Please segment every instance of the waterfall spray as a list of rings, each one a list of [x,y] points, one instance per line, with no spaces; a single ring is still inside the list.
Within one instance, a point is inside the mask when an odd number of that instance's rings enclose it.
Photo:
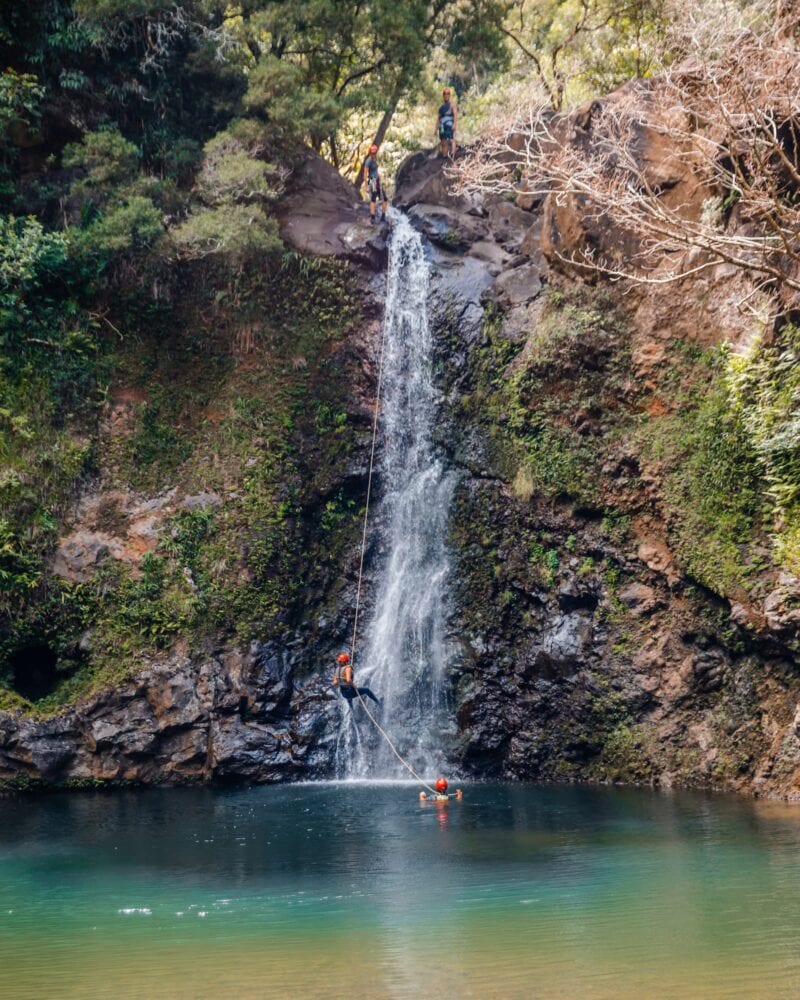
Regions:
[[[433,429],[437,415],[432,374],[432,340],[428,317],[429,269],[421,238],[404,216],[395,214],[390,250],[384,322],[383,385],[381,407],[382,456],[378,470],[382,487],[382,500],[374,522],[381,525],[382,542],[374,606],[367,625],[357,669],[359,683],[368,683],[382,698],[382,723],[406,757],[421,774],[439,769],[450,724],[446,685],[449,652],[446,634],[449,565],[447,527],[454,482],[433,445]],[[403,777],[395,758],[360,714],[358,704],[351,710],[342,704],[338,765],[340,775],[355,777]]]

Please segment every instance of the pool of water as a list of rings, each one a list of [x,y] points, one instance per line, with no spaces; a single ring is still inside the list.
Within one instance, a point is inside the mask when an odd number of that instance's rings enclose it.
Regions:
[[[692,794],[667,795],[635,790],[486,785],[466,787],[464,800],[441,807],[420,804],[410,785],[289,785],[237,791],[180,790],[71,794],[0,800],[0,998],[60,998],[468,997],[489,998],[796,997],[800,995],[800,807]]]

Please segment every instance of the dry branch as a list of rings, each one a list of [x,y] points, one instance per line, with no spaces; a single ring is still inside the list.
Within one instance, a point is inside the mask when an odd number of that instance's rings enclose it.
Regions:
[[[552,199],[557,206],[571,198],[602,231],[616,230],[626,250],[616,254],[583,248],[569,259],[572,264],[645,283],[672,281],[723,262],[747,272],[759,288],[800,291],[800,53],[796,37],[779,26],[763,34],[741,27],[715,42],[715,59],[688,58],[655,80],[632,82],[608,98],[567,115],[553,112],[539,91],[523,95],[492,126],[458,170],[461,190],[503,195],[521,190]],[[649,147],[658,150],[657,162],[643,154]]]

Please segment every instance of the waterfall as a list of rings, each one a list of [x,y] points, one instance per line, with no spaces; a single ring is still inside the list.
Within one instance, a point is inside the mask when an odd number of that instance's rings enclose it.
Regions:
[[[447,696],[448,641],[446,636],[449,564],[447,541],[448,519],[454,481],[433,443],[433,429],[437,418],[436,393],[433,382],[433,345],[428,317],[429,269],[421,238],[403,215],[393,213],[384,320],[384,351],[380,417],[381,455],[377,470],[382,500],[371,517],[371,530],[380,532],[379,560],[374,567],[375,598],[356,656],[356,683],[369,686],[383,701],[377,716],[400,751],[419,773],[430,775],[441,767],[452,725]],[[342,776],[380,778],[409,777],[357,703],[350,710],[343,702],[339,739],[338,770]]]

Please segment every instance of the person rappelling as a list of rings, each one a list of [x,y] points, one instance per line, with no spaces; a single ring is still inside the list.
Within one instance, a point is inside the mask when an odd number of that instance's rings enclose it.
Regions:
[[[381,222],[386,219],[388,208],[388,201],[382,183],[377,159],[378,149],[377,144],[371,144],[369,154],[364,163],[363,174],[363,179],[366,185],[370,200],[370,224],[376,224],[377,204],[381,202]]]
[[[360,696],[369,698],[378,705],[382,704],[369,687],[356,687],[354,680],[354,673],[349,654],[342,652],[337,658],[337,667],[333,679],[334,686],[338,686],[341,695],[348,703],[351,709],[354,699]]]

